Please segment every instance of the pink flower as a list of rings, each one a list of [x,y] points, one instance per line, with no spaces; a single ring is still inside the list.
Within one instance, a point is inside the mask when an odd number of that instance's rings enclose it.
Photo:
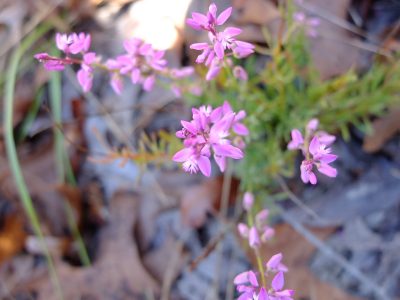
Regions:
[[[190,67],[184,67],[180,69],[171,69],[170,72],[171,77],[178,79],[188,77],[194,74],[194,70],[195,71],[193,67],[189,66]]]
[[[254,197],[252,193],[248,192],[247,191],[244,195],[243,200],[243,207],[245,211],[250,211],[254,203]]]
[[[267,271],[274,272],[287,272],[288,270],[288,268],[281,262],[283,257],[282,253],[278,253],[278,254],[273,255],[270,259],[266,264]]]
[[[73,43],[73,36],[71,35],[56,33],[56,45],[58,49],[66,53],[67,55],[70,51],[69,50],[70,45]]]
[[[191,173],[196,173],[200,170],[205,176],[210,176],[211,172],[211,166],[209,158],[213,153],[216,162],[222,173],[225,169],[226,165],[226,158],[240,159],[244,157],[242,150],[232,145],[229,138],[233,127],[235,123],[235,119],[236,115],[233,111],[223,114],[223,107],[218,107],[214,109],[210,106],[203,106],[198,109],[192,108],[192,121],[181,121],[182,126],[182,130],[176,132],[176,136],[183,139],[185,148],[179,151],[174,155],[173,160],[178,162],[182,162],[184,170]]]
[[[245,57],[254,52],[254,45],[249,43],[236,40],[236,36],[240,34],[242,30],[235,27],[228,27],[221,31],[217,31],[217,26],[224,24],[230,16],[232,11],[231,7],[225,10],[217,17],[216,13],[217,7],[213,2],[209,7],[207,15],[194,12],[191,18],[187,20],[187,24],[196,30],[203,30],[208,31],[208,35],[210,43],[196,43],[191,45],[190,48],[201,52],[197,58],[195,63],[203,63],[210,68],[205,77],[208,81],[216,77],[219,73],[222,67],[222,63],[225,57],[226,51],[232,51],[228,54],[241,58]],[[243,71],[240,75],[244,76]]]
[[[313,171],[313,161],[311,160],[303,160],[303,161],[300,167],[301,174],[301,178],[304,183],[308,183],[309,182],[314,185],[317,183],[317,179],[315,174]]]
[[[69,47],[69,50],[72,54],[85,53],[89,50],[91,42],[91,38],[90,34],[86,34],[82,32],[78,34],[74,33],[72,35],[72,42]]]
[[[215,32],[215,27],[218,25],[223,25],[227,20],[230,16],[232,12],[232,7],[230,7],[225,10],[217,17],[216,14],[217,10],[217,6],[213,3],[209,6],[209,10],[207,15],[195,12],[192,13],[192,19],[187,19],[186,23],[190,26],[196,30],[204,30],[212,32]]]
[[[319,120],[315,118],[311,119],[307,124],[306,127],[306,131],[310,134],[314,133],[317,129],[319,125]]]
[[[246,81],[248,80],[248,76],[247,72],[242,68],[244,67],[239,66],[235,66],[233,70],[234,77],[242,81]]]
[[[122,93],[123,85],[123,81],[121,77],[116,73],[115,73],[111,75],[111,79],[110,82],[111,86],[116,94],[120,95]]]
[[[314,157],[311,159],[307,159],[303,161],[300,168],[301,172],[301,178],[304,183],[308,183],[309,181],[313,185],[317,183],[317,179],[315,174],[313,171],[313,166],[315,165],[318,171],[323,174],[329,177],[337,177],[337,170],[328,164],[337,159],[337,155],[331,154],[331,149],[326,146],[325,144],[321,144],[317,136],[314,136],[309,146],[309,153]]]
[[[92,64],[96,62],[98,60],[96,56],[96,53],[92,52],[90,52],[83,55],[83,61],[81,65],[81,69],[77,72],[77,78],[79,83],[84,91],[87,92],[91,90],[93,82],[93,71]]]
[[[284,275],[284,271],[280,271],[276,268],[269,268],[267,274],[257,274],[251,270],[243,272],[239,274],[234,278],[233,282],[236,286],[237,291],[240,293],[238,300],[293,300],[294,290],[283,289],[285,284]],[[258,283],[261,281],[257,279],[257,276],[266,276],[271,273],[275,274],[271,282],[271,286],[270,288],[262,286]],[[274,260],[276,261],[275,265],[279,265],[282,258],[282,254],[278,254],[271,257],[270,261]]]
[[[257,228],[254,226],[252,226],[249,231],[249,243],[250,247],[254,248],[258,248],[261,244],[261,242],[258,233]]]
[[[289,143],[287,147],[289,150],[300,149],[302,148],[300,147],[304,144],[304,140],[303,137],[301,133],[298,129],[294,129],[291,131],[291,135],[292,139]]]
[[[66,54],[72,53],[73,54],[77,54],[81,52],[85,53],[89,50],[91,41],[91,37],[89,34],[81,33],[78,34],[76,33],[69,34],[71,35],[58,33],[56,35],[56,44],[58,49],[62,51]]]
[[[39,53],[34,55],[34,59],[35,58],[41,62],[42,62],[46,70],[53,71],[59,71],[64,70],[65,66],[65,65],[72,64],[72,61],[66,59],[50,56],[49,54],[45,53]]]
[[[318,35],[317,27],[320,25],[320,19],[318,18],[309,18],[302,12],[295,12],[293,16],[294,21],[305,28],[307,35],[313,38],[317,37]]]
[[[134,38],[129,40],[125,40],[123,45],[127,53],[117,56],[116,58],[107,60],[106,66],[111,70],[116,71],[122,75],[127,75],[130,77],[132,84],[141,84],[145,91],[150,91],[154,86],[157,72],[161,72],[165,70],[167,62],[164,58],[165,52],[156,50],[149,44],[138,38]]]
[[[301,178],[304,183],[310,183],[314,185],[317,183],[317,178],[314,172],[314,165],[319,172],[329,177],[337,177],[337,170],[333,167],[329,165],[337,159],[337,155],[332,154],[331,150],[328,146],[332,144],[335,140],[335,136],[329,134],[323,131],[317,131],[319,123],[318,119],[311,119],[306,126],[306,138],[304,139],[301,133],[298,129],[293,129],[291,132],[292,139],[288,145],[288,149],[292,150],[296,149],[300,149],[305,157],[301,164],[300,168]],[[308,147],[305,146],[309,143]]]

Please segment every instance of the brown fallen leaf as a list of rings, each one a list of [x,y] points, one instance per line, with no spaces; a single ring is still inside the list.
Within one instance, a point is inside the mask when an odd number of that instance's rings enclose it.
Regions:
[[[370,135],[366,135],[363,142],[363,150],[369,153],[373,153],[379,151],[385,143],[400,131],[400,107],[395,107],[390,109],[388,113],[384,116],[378,119],[373,122],[373,133]]]
[[[339,0],[335,1],[325,0],[310,0],[305,2],[314,14],[312,15],[320,18],[321,23],[318,28],[319,37],[310,39],[311,49],[311,54],[314,65],[318,70],[322,79],[330,78],[344,73],[350,69],[359,67],[361,62],[361,49],[353,45],[359,40],[351,35],[347,30],[331,22],[338,20],[345,23],[346,21],[350,0]],[[319,16],[328,16],[328,19]]]
[[[57,177],[54,159],[54,151],[52,145],[44,144],[34,151],[29,147],[21,149],[19,156],[23,174],[31,196],[34,201],[37,212],[41,218],[42,224],[46,227],[45,232],[61,236],[67,226],[62,198],[55,190],[57,181]],[[17,190],[6,159],[0,157],[0,191],[6,195],[10,199],[19,199],[19,195]]]
[[[204,180],[197,184],[187,187],[183,192],[180,206],[183,222],[187,225],[196,228],[200,227],[205,223],[208,213],[219,211],[221,207],[221,202],[223,182],[223,175],[218,177]],[[228,202],[229,205],[234,203],[238,192],[239,180],[233,177],[230,187],[230,192]]]
[[[267,0],[232,0],[232,4],[234,11],[234,20],[239,24],[248,24],[267,25],[271,22],[281,18],[280,13],[276,5],[273,1]]]
[[[316,248],[289,225],[282,224],[275,227],[275,237],[271,242],[264,244],[260,251],[264,261],[267,261],[273,255],[281,252],[284,258],[282,262],[289,268],[289,272],[285,278],[285,286],[296,291],[295,296],[296,299],[305,299],[316,300],[320,299],[339,300],[355,300],[359,298],[350,295],[336,287],[322,281],[313,274],[310,269],[308,263]],[[325,239],[332,234],[335,228],[324,228],[322,229],[311,229],[314,234],[321,239]],[[253,251],[248,251],[253,266],[257,266]]]
[[[131,194],[122,192],[115,195],[111,200],[109,223],[100,231],[98,252],[96,260],[92,266],[84,268],[73,267],[60,259],[56,260],[56,267],[65,299],[141,299],[145,292],[159,294],[160,288],[156,281],[142,265],[136,244],[133,238],[133,231],[137,218],[137,205],[138,199]],[[23,291],[35,291],[39,300],[57,299],[56,294],[47,276],[33,280],[19,289],[16,293]]]
[[[170,283],[177,278],[189,258],[188,254],[183,251],[183,246],[182,241],[179,241],[171,235],[168,235],[165,240],[163,244],[159,246],[156,250],[148,252],[144,255],[143,259],[143,263],[149,271],[160,283],[168,280]],[[165,259],[167,256],[169,259]]]
[[[5,216],[2,221],[2,225],[0,231],[0,265],[5,261],[13,256],[22,250],[24,246],[27,235],[26,231],[24,229],[24,223],[20,213],[14,212]]]

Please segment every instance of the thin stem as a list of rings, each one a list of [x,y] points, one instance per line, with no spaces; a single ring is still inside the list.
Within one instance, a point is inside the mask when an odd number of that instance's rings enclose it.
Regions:
[[[46,258],[53,286],[59,299],[63,299],[61,287],[51,255],[44,240],[44,236],[41,229],[40,223],[22,173],[21,167],[18,159],[13,130],[13,110],[14,92],[19,63],[23,55],[36,40],[46,32],[49,30],[49,26],[42,26],[35,32],[26,38],[13,54],[7,71],[7,80],[5,85],[4,106],[4,117],[3,124],[5,135],[6,152],[12,173],[21,199],[22,205],[29,219],[36,236],[38,236]]]
[[[70,184],[75,185],[75,179],[70,164],[68,156],[65,150],[64,137],[62,131],[59,126],[55,126],[53,130],[54,134],[55,152],[55,158],[59,181],[64,184],[67,178]],[[84,266],[90,266],[90,259],[78,227],[74,212],[71,206],[66,199],[63,199],[65,212],[67,217],[68,225],[74,239],[78,246],[78,253],[81,261]],[[61,104],[62,100],[61,93],[61,77],[59,72],[52,72],[50,82],[51,108],[53,117],[55,124],[61,124],[62,120],[62,111]]]
[[[262,283],[262,286],[267,289],[267,287],[266,282],[264,269],[262,260],[259,249],[257,248],[255,248],[254,251],[256,256],[257,264],[259,270]]]
[[[301,199],[296,196],[289,188],[286,183],[281,176],[278,175],[276,178],[282,190],[284,191],[291,201],[308,214],[320,222],[323,223],[324,220],[316,214],[316,212],[302,202]]]

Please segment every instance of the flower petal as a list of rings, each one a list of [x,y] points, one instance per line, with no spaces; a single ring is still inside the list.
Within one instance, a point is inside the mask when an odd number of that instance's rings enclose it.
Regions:
[[[309,148],[309,152],[313,155],[319,154],[318,153],[320,149],[320,143],[317,136],[314,136],[310,143]]]
[[[284,284],[284,273],[282,272],[278,272],[274,277],[271,284],[273,289],[276,291],[280,291],[283,288]]]
[[[317,168],[319,172],[329,177],[336,177],[337,175],[337,170],[333,167],[325,163],[321,163]]]
[[[198,159],[198,165],[200,170],[204,176],[209,177],[211,174],[211,163],[208,157],[201,155]]]
[[[229,7],[219,14],[218,19],[217,17],[216,24],[219,25],[223,25],[226,21],[231,15],[232,11],[232,7]]]

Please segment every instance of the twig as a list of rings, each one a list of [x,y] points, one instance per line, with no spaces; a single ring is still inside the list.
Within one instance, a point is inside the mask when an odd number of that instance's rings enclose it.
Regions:
[[[308,3],[302,2],[303,3],[298,3],[298,6],[311,13],[318,16],[319,17],[324,19],[332,24],[333,24],[365,38],[371,38],[368,34],[359,28],[351,24],[345,20],[337,16],[322,8]],[[373,41],[377,42],[376,38]]]
[[[324,223],[324,221],[321,217],[317,215],[317,213],[308,206],[304,204],[304,202],[290,190],[286,183],[282,177],[278,175],[276,178],[283,191],[286,193],[290,200],[294,203],[301,209],[311,216],[317,220],[322,223]]]
[[[178,240],[175,245],[175,250],[174,254],[171,258],[163,278],[163,280],[161,292],[161,300],[166,300],[170,299],[170,290],[173,282],[174,268],[178,263],[179,259],[184,247],[184,243],[180,240]]]
[[[367,277],[357,268],[350,263],[344,258],[334,250],[321,240],[314,234],[302,225],[302,224],[292,217],[282,209],[279,209],[281,215],[283,220],[289,224],[294,229],[319,250],[319,251],[339,265],[373,293],[381,300],[390,300],[391,298],[387,295],[385,290],[372,281]]]
[[[192,271],[197,268],[197,267],[201,261],[209,256],[212,251],[216,248],[219,243],[223,238],[227,232],[228,232],[233,228],[236,223],[236,220],[234,220],[221,229],[221,230],[217,235],[212,238],[204,248],[203,252],[191,262],[189,264],[189,270]]]

